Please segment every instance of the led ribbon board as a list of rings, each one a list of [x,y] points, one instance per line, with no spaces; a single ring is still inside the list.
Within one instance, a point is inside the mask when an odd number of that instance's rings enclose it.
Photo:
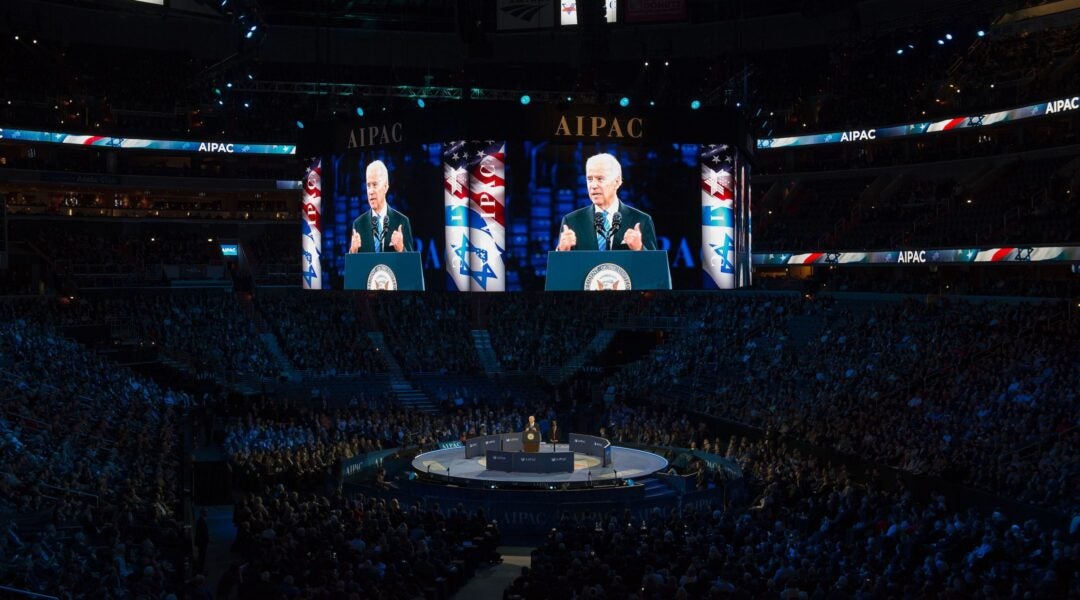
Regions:
[[[753,266],[792,266],[803,265],[820,266],[938,264],[1023,264],[1040,262],[1069,263],[1080,262],[1080,246],[1026,246],[1022,247],[914,249],[858,252],[765,253],[754,253]]]
[[[759,150],[869,141],[920,135],[987,126],[1062,113],[1074,110],[1080,110],[1080,96],[1073,96],[1048,101],[1019,108],[991,113],[956,117],[938,121],[914,123],[884,127],[788,137],[760,139],[756,142]]]
[[[20,141],[128,149],[175,151],[210,154],[281,155],[296,155],[296,145],[274,144],[252,144],[224,141],[195,141],[161,140],[68,134],[69,133],[0,128],[0,140],[13,140]]]

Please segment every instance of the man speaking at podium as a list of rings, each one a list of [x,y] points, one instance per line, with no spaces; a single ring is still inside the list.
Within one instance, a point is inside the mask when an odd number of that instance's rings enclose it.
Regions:
[[[389,185],[387,168],[381,160],[375,160],[368,165],[366,171],[366,182],[367,198],[370,210],[359,216],[354,222],[349,252],[397,252],[412,251],[414,247],[409,219],[402,213],[389,207],[385,201]]]
[[[522,440],[522,448],[524,452],[531,453],[538,452],[541,438],[540,431],[534,416],[529,415],[527,426],[524,428]]]
[[[557,251],[580,250],[602,251],[611,250],[657,250],[657,242],[653,221],[648,214],[620,202],[617,192],[622,183],[621,165],[612,154],[602,153],[590,157],[586,163],[586,175],[587,189],[592,205],[571,212],[562,219]]]

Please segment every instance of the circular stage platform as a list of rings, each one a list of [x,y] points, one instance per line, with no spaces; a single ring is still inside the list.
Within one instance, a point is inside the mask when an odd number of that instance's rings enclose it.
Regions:
[[[570,484],[575,486],[585,484],[645,477],[666,468],[669,462],[659,455],[635,449],[611,446],[611,464],[607,467],[602,467],[600,458],[575,452],[573,473],[549,473],[543,474],[487,470],[485,457],[466,458],[464,447],[437,450],[417,455],[412,462],[412,467],[417,473],[457,480],[475,481],[493,484],[552,485]],[[540,453],[569,452],[569,444],[542,444]]]

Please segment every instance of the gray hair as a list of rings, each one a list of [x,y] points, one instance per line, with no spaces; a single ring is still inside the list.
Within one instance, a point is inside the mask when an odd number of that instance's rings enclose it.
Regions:
[[[608,153],[602,153],[589,157],[586,162],[586,171],[588,171],[591,165],[595,165],[601,168],[614,178],[622,178],[622,173],[621,166],[617,159],[612,155]]]
[[[376,160],[370,163],[369,163],[366,169],[366,175],[370,176],[374,173],[378,181],[387,185],[389,180],[388,175],[388,170],[385,164],[380,160]]]

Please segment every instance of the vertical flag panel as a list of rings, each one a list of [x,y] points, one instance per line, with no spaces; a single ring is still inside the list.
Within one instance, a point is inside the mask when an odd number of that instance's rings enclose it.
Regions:
[[[303,289],[323,289],[323,277],[321,260],[322,232],[322,185],[321,181],[322,165],[321,159],[317,159],[309,169],[305,178],[301,208],[302,250],[301,254]]]
[[[470,190],[468,168],[468,153],[464,141],[443,143],[442,148],[442,158],[444,178],[445,243],[444,254],[449,283],[448,289],[459,291],[469,291],[471,282],[468,257],[469,239],[469,196]]]
[[[736,260],[735,227],[736,223],[732,149],[728,146],[712,144],[701,146],[702,255],[702,264],[706,275],[704,284],[707,288],[732,289],[736,287]]]
[[[506,146],[505,142],[488,141],[469,144],[471,151],[468,163],[469,173],[469,241],[467,254],[471,291],[506,291],[505,265],[506,232],[505,209],[506,191],[505,172]]]

